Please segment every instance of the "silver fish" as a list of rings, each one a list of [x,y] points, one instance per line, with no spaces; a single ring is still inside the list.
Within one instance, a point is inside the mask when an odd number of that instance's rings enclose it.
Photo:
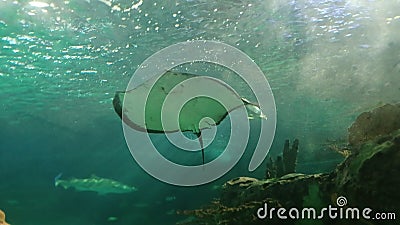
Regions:
[[[77,191],[90,191],[98,193],[99,195],[112,194],[117,194],[130,193],[138,190],[136,187],[130,186],[117,181],[111,179],[98,177],[94,175],[88,178],[80,179],[76,178],[72,178],[65,180],[60,179],[63,174],[59,174],[59,175],[55,177],[55,185],[56,187],[60,186],[64,188],[64,189],[73,188]]]

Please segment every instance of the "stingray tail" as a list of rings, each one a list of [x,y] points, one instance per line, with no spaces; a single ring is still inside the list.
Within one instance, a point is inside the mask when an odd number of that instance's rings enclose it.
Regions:
[[[59,173],[54,179],[54,183],[55,187],[57,187],[59,183],[59,180],[63,174],[61,173]]]
[[[195,134],[197,135],[201,148],[202,154],[202,163],[204,166],[205,161],[205,157],[203,143],[201,132],[200,130],[200,132]]]

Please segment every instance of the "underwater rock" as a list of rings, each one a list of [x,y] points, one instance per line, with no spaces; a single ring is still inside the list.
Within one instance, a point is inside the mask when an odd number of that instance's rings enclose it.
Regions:
[[[342,220],[338,219],[334,220],[327,217],[320,220],[278,220],[274,218],[267,221],[257,218],[258,209],[267,203],[269,208],[304,208],[311,207],[317,210],[331,206],[337,206],[337,201],[344,196],[349,203],[342,209],[357,207],[358,209],[369,208],[376,212],[395,213],[395,216],[400,214],[400,129],[392,131],[397,125],[398,116],[397,111],[399,105],[386,105],[380,108],[359,117],[350,130],[364,130],[362,135],[357,134],[358,138],[355,143],[359,146],[353,146],[354,151],[332,172],[328,174],[319,174],[309,175],[293,173],[285,175],[279,178],[260,180],[248,177],[241,177],[230,180],[223,185],[220,198],[200,209],[179,211],[178,214],[190,216],[190,220],[179,224],[209,224],[240,225],[266,224],[279,225],[283,224],[296,225],[310,224],[327,225],[343,225],[347,224],[362,225],[395,224],[393,220]],[[382,121],[385,114],[392,125],[384,123],[378,127],[376,120]],[[267,164],[267,172],[277,168],[276,165]],[[370,121],[371,129],[359,121]],[[367,120],[366,115],[372,115]],[[285,142],[285,149],[289,146]]]
[[[355,203],[359,206],[368,207],[373,207],[380,211],[395,212],[400,213],[400,183],[400,129],[389,135],[381,136],[361,145],[357,153],[353,154],[349,157],[337,168],[335,181],[338,192],[345,194],[349,201]]]
[[[248,187],[250,185],[259,181],[258,179],[249,177],[240,177],[233,179],[227,182],[223,185],[223,188],[231,187],[233,186]]]
[[[1,209],[0,211],[0,225],[10,225],[6,222],[5,218],[6,218],[5,214]]]
[[[221,203],[227,206],[239,206],[245,202],[258,201],[261,199],[273,198],[283,206],[294,206],[302,203],[304,196],[308,194],[308,186],[314,184],[318,185],[327,179],[329,175],[325,174],[306,175],[304,174],[289,174],[277,179],[258,180],[254,178],[245,178],[241,177],[237,182],[238,177],[227,182],[223,185],[220,199]]]
[[[293,173],[279,178],[260,180],[248,177],[239,177],[226,182],[223,186],[220,198],[202,209],[181,211],[180,215],[189,215],[194,216],[190,223],[181,224],[242,224],[245,220],[247,225],[258,224],[263,224],[267,222],[256,218],[257,210],[266,202],[270,208],[299,208],[312,207],[317,211],[330,205],[335,206],[339,196],[344,196],[348,202],[348,207],[370,208],[375,211],[400,214],[400,178],[399,174],[400,168],[400,129],[389,135],[379,137],[365,143],[330,174],[319,174],[309,175]],[[268,224],[276,225],[287,224],[302,224],[341,225],[345,224],[364,225],[393,224],[393,220],[381,221],[352,220],[346,221],[327,218],[316,221],[310,221],[315,223],[309,223],[305,220],[275,220],[268,220]]]
[[[260,182],[259,180],[255,178],[245,177],[238,177],[226,182],[226,183],[222,185],[221,200],[221,202],[227,205],[238,205],[243,198],[241,196],[247,188],[248,188]]]
[[[255,224],[265,224],[264,221],[260,220],[255,216],[253,212],[257,210],[263,203],[268,203],[269,206],[278,208],[282,206],[278,202],[272,199],[266,199],[262,201],[246,202],[240,205],[241,206],[231,207],[226,206],[219,201],[212,201],[209,205],[202,209],[190,210],[178,210],[177,213],[178,215],[191,216],[186,219],[177,223],[177,225],[232,225]],[[277,218],[270,221],[277,222]]]
[[[256,217],[256,211],[266,203],[270,207],[277,208],[286,207],[284,208],[303,206],[313,206],[328,205],[330,200],[330,196],[323,193],[329,193],[326,183],[330,180],[330,175],[326,174],[317,174],[313,175],[297,174],[293,173],[284,176],[278,179],[259,180],[254,178],[246,177],[241,177],[230,180],[223,185],[222,191],[220,199],[212,202],[202,209],[177,211],[179,215],[194,216],[190,221],[185,220],[178,225],[201,224],[215,224],[238,225],[266,224],[265,222]],[[284,221],[276,218],[268,219],[268,224],[295,224],[294,220]]]
[[[389,104],[379,107],[371,111],[360,114],[355,121],[348,130],[349,132],[349,144],[354,146],[358,146],[367,141],[380,136],[389,134],[394,131],[400,128],[400,103],[395,105]]]

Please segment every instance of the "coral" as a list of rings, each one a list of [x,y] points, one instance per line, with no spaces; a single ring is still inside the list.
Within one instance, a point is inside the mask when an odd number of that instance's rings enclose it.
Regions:
[[[286,174],[285,171],[284,167],[283,160],[282,156],[278,156],[276,161],[276,165],[277,171],[276,173],[278,178],[284,176]]]
[[[321,145],[325,148],[325,149],[339,154],[340,155],[344,158],[346,158],[351,155],[353,147],[349,145],[347,139],[327,139],[325,143]]]
[[[269,157],[269,160],[266,165],[266,169],[265,178],[267,179],[276,178],[277,176],[277,170],[276,165],[273,160],[272,157]]]
[[[0,211],[0,225],[9,225],[5,220],[6,216],[5,218],[5,214],[1,209]]]
[[[283,151],[283,162],[284,166],[285,174],[294,173],[295,171],[297,157],[299,141],[296,138],[293,143],[292,148],[289,147],[289,140],[286,140],[285,143]]]
[[[284,145],[283,152],[282,156],[277,156],[276,162],[270,157],[266,167],[266,176],[265,174],[266,179],[274,178],[278,178],[283,176],[287,174],[294,173],[295,171],[298,151],[298,147],[299,143],[298,139],[295,139],[291,148],[290,148],[289,144],[290,146],[289,140],[286,140]]]
[[[328,145],[327,144],[327,148],[335,152],[336,152],[345,158],[349,157],[350,156],[352,152],[351,153],[351,148],[350,148],[347,146],[341,146],[337,144],[333,143]]]

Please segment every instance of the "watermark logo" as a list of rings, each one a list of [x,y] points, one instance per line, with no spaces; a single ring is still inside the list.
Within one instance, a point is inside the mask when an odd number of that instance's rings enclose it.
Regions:
[[[330,205],[326,207],[319,210],[314,208],[301,208],[303,209],[293,208],[288,209],[284,208],[275,208],[273,207],[269,208],[267,203],[264,203],[264,205],[258,209],[256,213],[258,218],[262,220],[267,219],[280,219],[284,220],[289,219],[309,219],[313,220],[332,219],[341,219],[350,220],[354,219],[377,220],[396,220],[396,214],[392,212],[375,212],[370,208],[367,207],[362,209],[353,207],[346,207],[347,203],[347,198],[343,196],[339,196],[336,201],[337,207]]]
[[[144,122],[146,115],[146,105],[152,85],[168,71],[172,71],[176,66],[198,62],[209,63],[222,66],[236,73],[247,85],[255,97],[259,108],[268,118],[262,119],[259,137],[248,167],[249,171],[255,170],[264,160],[272,144],[275,132],[276,122],[276,111],[274,98],[269,84],[264,74],[252,59],[240,50],[224,43],[213,41],[189,41],[172,45],[157,52],[145,60],[134,73],[127,87],[127,92],[146,84],[148,92],[143,94],[144,103],[134,106],[141,109],[140,113]],[[203,165],[190,166],[178,164],[169,160],[158,152],[151,139],[148,132],[139,131],[123,123],[123,129],[126,141],[132,155],[136,161],[147,173],[164,182],[181,186],[193,186],[208,183],[222,176],[235,166],[243,154],[248,143],[250,130],[248,117],[245,107],[239,107],[229,112],[231,127],[229,140],[223,152],[215,159]],[[196,76],[181,82],[174,87],[166,97],[162,105],[161,118],[163,126],[177,126],[184,107],[190,100],[199,97],[205,97],[213,99],[227,109],[230,109],[232,102],[238,101],[243,105],[241,99],[227,96],[239,96],[231,85],[217,79],[205,76]],[[176,132],[167,132],[166,136],[171,143],[183,150],[192,151],[201,151],[199,143],[190,145],[186,144],[194,141],[188,138],[178,129]],[[215,139],[215,130],[219,126],[215,126],[211,129],[200,130],[202,135],[205,139],[204,148]],[[202,127],[201,123],[214,124],[211,118],[205,116],[197,127]],[[177,95],[182,86],[192,91]],[[124,104],[131,100],[128,95],[124,97]],[[225,93],[236,93],[235,95],[223,94]],[[176,93],[172,97],[171,93]],[[170,117],[175,114],[175,118]]]
[[[342,207],[346,205],[347,205],[347,199],[343,196],[341,196],[337,198],[336,202],[337,206]]]

